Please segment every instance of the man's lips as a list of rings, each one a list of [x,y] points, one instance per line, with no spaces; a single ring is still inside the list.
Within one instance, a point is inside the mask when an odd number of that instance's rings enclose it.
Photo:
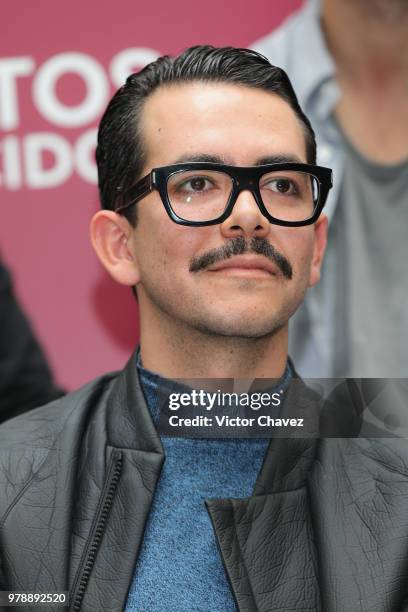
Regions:
[[[271,262],[265,258],[257,256],[235,256],[219,262],[208,267],[206,271],[215,272],[228,272],[232,274],[251,275],[275,276],[279,273],[277,267]]]

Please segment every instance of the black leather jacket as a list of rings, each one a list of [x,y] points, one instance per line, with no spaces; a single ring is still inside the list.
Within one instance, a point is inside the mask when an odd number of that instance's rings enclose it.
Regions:
[[[70,611],[124,610],[152,498],[165,456],[139,385],[133,356],[123,372],[103,377],[72,394],[0,426],[0,590],[52,593],[70,591]],[[338,439],[318,440],[314,437],[316,396],[304,386],[295,401],[298,416],[309,415],[306,437],[299,439],[273,438],[251,498],[210,500],[206,503],[238,610],[245,612],[295,611],[378,612],[408,610],[406,599],[408,564],[408,441],[392,439]],[[51,609],[27,606],[25,610]]]

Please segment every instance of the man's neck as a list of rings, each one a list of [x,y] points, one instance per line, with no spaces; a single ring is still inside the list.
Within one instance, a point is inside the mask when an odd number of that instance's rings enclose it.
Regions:
[[[322,7],[322,25],[328,47],[336,65],[336,78],[340,88],[341,95],[336,111],[336,116],[343,130],[357,149],[367,157],[379,163],[392,164],[404,160],[408,154],[408,5],[396,0],[388,0],[388,4],[379,0],[368,1],[362,0],[324,0]]]
[[[262,378],[277,379],[283,376],[287,360],[287,327],[281,329],[271,336],[255,339],[222,336],[207,334],[173,321],[160,322],[156,321],[154,327],[142,321],[140,339],[141,359],[145,368],[158,373],[163,377],[175,379],[208,378],[224,378],[247,379]]]

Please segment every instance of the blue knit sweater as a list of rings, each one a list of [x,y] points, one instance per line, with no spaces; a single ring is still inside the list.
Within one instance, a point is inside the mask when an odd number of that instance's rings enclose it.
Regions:
[[[161,437],[166,459],[156,490],[134,576],[127,599],[126,612],[231,612],[236,610],[232,594],[217,546],[216,539],[204,503],[207,498],[237,498],[250,497],[268,445],[269,439],[195,439],[171,437]],[[138,366],[142,386],[153,420],[157,425],[159,417],[158,390],[170,384],[165,379],[143,368],[139,359]],[[278,389],[286,388],[293,374],[289,363]]]

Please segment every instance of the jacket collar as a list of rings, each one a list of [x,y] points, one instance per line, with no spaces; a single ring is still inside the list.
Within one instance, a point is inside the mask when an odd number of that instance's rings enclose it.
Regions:
[[[254,494],[290,489],[299,486],[303,483],[314,455],[315,444],[319,429],[320,398],[315,392],[308,388],[295,371],[294,377],[289,386],[282,404],[281,418],[303,418],[303,424],[298,433],[289,438],[283,429],[272,438],[260,473],[255,486]],[[120,449],[132,449],[154,453],[164,457],[164,450],[154,424],[142,390],[136,366],[136,350],[113,385],[107,403],[106,413],[108,441],[111,446]]]
[[[107,409],[106,413],[108,440],[113,447],[135,449],[156,453],[164,456],[164,450],[154,424],[142,390],[136,365],[137,349],[131,357],[113,386],[107,402]]]
[[[314,458],[319,427],[320,397],[310,389],[303,382],[296,374],[287,391],[282,407],[281,418],[288,418],[303,419],[302,427],[290,437],[284,437],[287,435],[284,430],[273,435],[261,470],[254,489],[254,495],[290,490],[304,485],[308,473]]]

